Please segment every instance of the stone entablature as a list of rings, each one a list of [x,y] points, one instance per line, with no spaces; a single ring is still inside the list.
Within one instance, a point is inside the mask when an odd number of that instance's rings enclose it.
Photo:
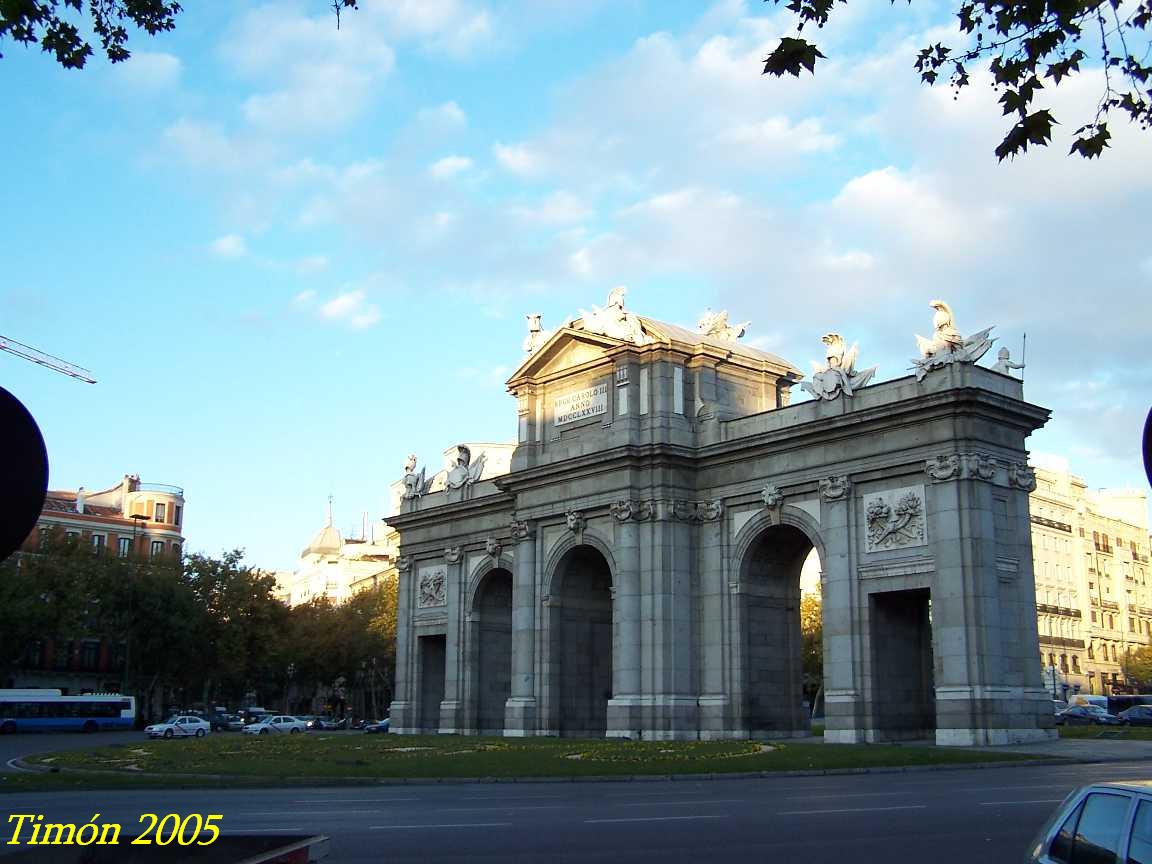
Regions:
[[[804,735],[793,615],[799,601],[798,570],[811,547],[820,555],[824,610],[828,741],[868,741],[933,734],[944,744],[1051,738],[1051,711],[1037,678],[1036,601],[1031,565],[1025,436],[1046,421],[1047,411],[1022,401],[1021,382],[959,358],[905,378],[853,389],[852,396],[788,405],[787,391],[799,375],[789,363],[740,345],[634,316],[619,339],[572,322],[533,344],[529,357],[508,383],[517,403],[521,437],[507,474],[477,482],[469,499],[423,496],[417,507],[389,519],[415,563],[401,583],[395,731],[605,734],[658,739]],[[458,547],[463,558],[447,567],[442,620],[419,614],[421,567]],[[560,407],[588,415],[555,423],[555,397],[565,393],[585,394]],[[506,707],[498,724],[494,719],[497,696]]]

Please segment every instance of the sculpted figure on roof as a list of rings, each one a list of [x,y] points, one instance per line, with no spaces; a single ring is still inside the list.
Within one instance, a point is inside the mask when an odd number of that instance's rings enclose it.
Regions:
[[[592,312],[581,311],[584,331],[596,333],[640,345],[649,343],[651,339],[645,332],[639,317],[624,308],[625,286],[618,286],[609,294],[607,307],[603,309],[594,305]]]
[[[470,448],[462,444],[457,446],[457,454],[455,463],[448,471],[445,482],[448,489],[456,489],[473,484],[481,477],[486,459],[484,453],[472,464]]]
[[[849,397],[853,396],[856,389],[865,386],[874,375],[878,367],[874,366],[859,372],[854,368],[858,347],[855,342],[849,350],[843,338],[838,333],[826,333],[821,340],[826,346],[826,361],[824,366],[814,362],[812,379],[801,383],[802,388],[816,398],[830,400],[843,395]]]
[[[706,310],[698,322],[698,331],[703,335],[727,341],[735,341],[744,335],[751,322],[747,321],[737,325],[729,325],[727,310],[722,310],[716,313]]]
[[[948,304],[941,300],[934,300],[929,304],[935,311],[933,318],[934,333],[932,339],[916,336],[917,344],[922,357],[912,361],[918,380],[922,380],[929,371],[953,363],[973,363],[980,359],[990,348],[996,337],[989,338],[991,326],[967,338],[963,337],[955,324],[953,313]]]

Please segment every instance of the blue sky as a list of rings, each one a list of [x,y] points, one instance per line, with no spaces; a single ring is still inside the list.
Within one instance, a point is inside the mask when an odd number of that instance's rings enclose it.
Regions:
[[[335,22],[322,0],[280,3],[188,4],[174,33],[134,39],[132,61],[67,73],[38,52],[6,44],[0,66],[0,121],[8,148],[0,166],[0,333],[90,368],[100,383],[87,386],[0,353],[0,380],[36,414],[49,445],[53,488],[104,488],[126,473],[186,487],[188,548],[212,553],[243,546],[256,566],[287,569],[322,522],[329,493],[342,530],[383,514],[387,489],[410,451],[435,468],[444,449],[459,440],[511,440],[515,408],[502,383],[520,359],[526,312],[541,312],[548,327],[627,284],[630,308],[659,319],[692,325],[707,306],[753,322],[747,339],[808,369],[830,328],[861,344],[863,365],[880,364],[878,381],[905,374],[917,332],[928,334],[934,297],[950,301],[965,332],[991,325],[1016,355],[1027,331],[1026,398],[1053,410],[1053,421],[1031,440],[1034,450],[1063,455],[1090,486],[1145,486],[1136,447],[1152,384],[1146,359],[1152,276],[1147,200],[1152,190],[1152,138],[1115,121],[1113,149],[1097,164],[1066,158],[1070,131],[1091,118],[1102,82],[1096,69],[1043,96],[1061,123],[1051,149],[999,166],[991,154],[1005,127],[981,72],[965,95],[920,86],[911,63],[921,45],[955,38],[947,5],[854,0],[818,40],[829,58],[814,79],[766,80],[759,61],[787,28],[787,14],[756,0],[705,3],[670,0],[379,0]]]

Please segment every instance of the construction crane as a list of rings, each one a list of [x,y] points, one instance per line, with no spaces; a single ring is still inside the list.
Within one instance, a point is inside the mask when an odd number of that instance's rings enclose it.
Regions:
[[[0,335],[0,349],[66,375],[90,384],[97,383],[88,370],[4,336]]]

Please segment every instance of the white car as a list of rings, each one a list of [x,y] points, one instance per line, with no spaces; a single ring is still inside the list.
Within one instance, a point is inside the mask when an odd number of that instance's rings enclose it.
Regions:
[[[307,730],[306,722],[293,716],[283,715],[276,715],[265,718],[259,722],[245,726],[241,732],[248,734],[299,733]]]
[[[144,731],[152,738],[197,737],[203,737],[211,732],[211,723],[199,717],[187,715],[177,715],[162,723],[147,726]]]

